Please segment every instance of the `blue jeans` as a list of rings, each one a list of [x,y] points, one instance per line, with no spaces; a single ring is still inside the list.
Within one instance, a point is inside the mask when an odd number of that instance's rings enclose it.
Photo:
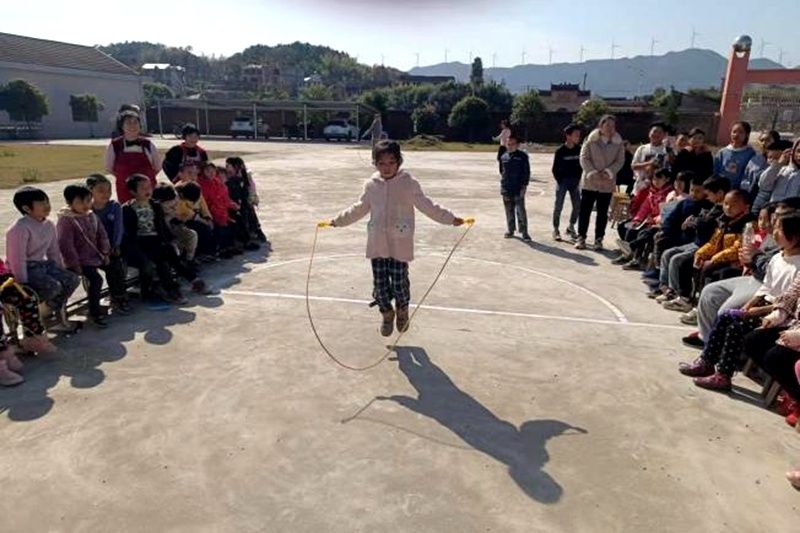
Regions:
[[[580,208],[580,179],[576,180],[564,180],[557,183],[553,217],[553,226],[555,230],[559,230],[561,215],[563,208],[566,195],[569,193],[572,208],[569,220],[569,227],[573,229],[578,220]]]
[[[674,283],[674,287],[678,287],[678,262],[681,260],[675,260],[675,273],[671,272],[673,259],[676,259],[687,254],[693,255],[699,249],[698,245],[693,242],[665,250],[661,257],[660,270],[660,276],[659,280],[662,285],[668,285],[672,288]]]
[[[40,301],[44,302],[53,310],[61,309],[66,303],[68,299],[77,288],[80,283],[80,277],[75,273],[60,267],[53,261],[47,260],[45,261],[27,261],[28,279],[27,283],[39,296]]]

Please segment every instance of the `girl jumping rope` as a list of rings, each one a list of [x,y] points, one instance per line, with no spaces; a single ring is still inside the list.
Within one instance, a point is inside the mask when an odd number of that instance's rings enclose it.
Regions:
[[[403,160],[398,142],[385,140],[377,143],[373,151],[373,162],[377,170],[366,182],[360,199],[328,223],[336,228],[355,223],[370,212],[370,220],[367,226],[368,235],[366,256],[371,260],[374,286],[373,297],[382,315],[381,334],[386,337],[392,334],[395,321],[398,331],[403,332],[408,329],[409,321],[410,281],[408,275],[409,262],[413,259],[413,249],[416,208],[433,220],[442,224],[461,226],[465,221],[434,202],[425,195],[418,181],[409,173],[400,169]],[[393,299],[396,306],[396,313],[392,303]]]

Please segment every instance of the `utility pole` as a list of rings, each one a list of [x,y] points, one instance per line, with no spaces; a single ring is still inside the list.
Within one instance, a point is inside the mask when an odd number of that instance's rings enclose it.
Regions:
[[[778,58],[778,63],[782,65],[783,65],[784,53],[784,49],[782,48],[780,48]]]
[[[582,90],[586,91],[586,84],[588,72],[584,72],[583,79]]]
[[[445,48],[444,52],[445,58],[445,63],[449,62],[448,61],[448,59],[449,49]]]
[[[522,59],[521,64],[523,65],[525,64],[526,56],[526,51],[523,47],[521,58],[522,56]]]
[[[611,59],[615,59],[615,55],[616,49],[621,48],[619,45],[617,45],[614,39],[612,39],[611,50]]]
[[[654,56],[655,45],[660,42],[654,37],[652,39],[651,37],[650,53],[650,57]]]
[[[416,67],[419,67],[420,65],[420,53],[418,52],[415,53],[416,59]]]
[[[552,61],[554,50],[552,47],[548,47],[549,57],[548,65],[552,65]]]
[[[695,47],[696,42],[696,38],[701,35],[701,34],[696,31],[694,26],[693,28],[692,26],[691,43],[691,44],[690,48],[694,49]]]
[[[585,51],[587,51],[581,43],[580,49],[579,60],[580,63],[581,61],[581,64],[584,60],[584,55]]]

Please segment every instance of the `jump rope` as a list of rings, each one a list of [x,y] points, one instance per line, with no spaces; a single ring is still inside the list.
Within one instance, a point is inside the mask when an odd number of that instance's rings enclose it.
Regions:
[[[438,272],[430,285],[416,305],[409,318],[408,325],[405,331],[400,331],[392,344],[388,345],[385,353],[375,361],[365,366],[355,366],[347,364],[334,354],[326,345],[322,339],[316,327],[311,310],[309,292],[313,266],[320,229],[332,227],[331,222],[319,222],[316,226],[311,250],[306,281],[305,298],[307,314],[310,325],[315,337],[325,354],[337,365],[348,370],[360,372],[369,370],[381,364],[394,351],[400,340],[411,325],[416,314],[423,305],[426,299],[436,285],[454,254],[472,228],[475,222],[475,218],[468,218],[464,220],[466,228],[450,250]]]

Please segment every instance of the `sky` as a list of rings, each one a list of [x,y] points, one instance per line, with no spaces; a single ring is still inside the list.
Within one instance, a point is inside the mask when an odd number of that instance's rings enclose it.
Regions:
[[[348,53],[364,64],[383,64],[405,70],[416,66],[452,61],[469,62],[471,57],[481,56],[485,67],[534,63],[578,62],[583,47],[583,59],[605,59],[611,57],[613,43],[615,57],[650,55],[652,45],[656,54],[689,48],[695,33],[695,46],[727,54],[734,39],[744,32],[753,38],[753,57],[761,57],[761,45],[764,40],[763,56],[779,61],[788,66],[800,65],[800,43],[791,28],[800,16],[800,0],[773,0],[764,4],[750,0],[629,0],[622,2],[615,0],[516,0],[512,2],[489,0],[194,0],[190,2],[141,0],[123,3],[95,0],[72,2],[45,0],[2,0],[1,32],[90,45],[127,41],[149,41],[175,46],[190,46],[199,53],[229,56],[253,44],[272,45],[300,41],[329,46]],[[48,16],[34,17],[37,12]]]

